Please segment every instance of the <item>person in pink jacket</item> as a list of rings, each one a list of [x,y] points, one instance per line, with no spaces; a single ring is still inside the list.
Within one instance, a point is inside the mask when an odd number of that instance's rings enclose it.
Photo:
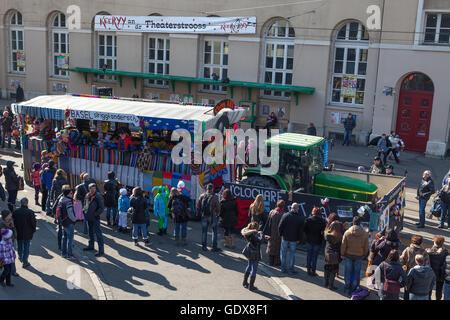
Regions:
[[[14,286],[11,282],[12,263],[14,263],[16,256],[14,249],[12,240],[13,234],[12,230],[8,229],[1,229],[0,253],[0,258],[3,262],[3,272],[0,277],[0,285],[4,287],[7,286],[12,287]],[[6,280],[6,285],[5,283]]]

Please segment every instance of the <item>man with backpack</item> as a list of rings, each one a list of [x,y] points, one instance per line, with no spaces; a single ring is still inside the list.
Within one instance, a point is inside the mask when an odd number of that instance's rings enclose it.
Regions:
[[[214,188],[212,184],[208,184],[207,187],[206,192],[201,195],[198,202],[197,207],[197,212],[201,213],[202,227],[202,250],[207,252],[207,233],[209,226],[212,226],[213,232],[213,243],[212,252],[218,252],[222,250],[217,247],[218,229],[218,217],[220,213],[220,204],[218,196],[214,192]]]
[[[41,185],[43,189],[43,193],[44,195],[44,191],[47,196],[49,194],[52,188],[53,182],[54,177],[56,172],[55,163],[52,159],[48,163],[48,168],[44,169],[41,180]],[[42,207],[43,211],[46,211],[47,215],[51,215],[50,197],[47,197],[44,206],[44,199],[42,202]]]
[[[115,178],[115,174],[113,171],[109,171],[107,175],[108,179],[109,180],[105,180],[104,188],[105,192],[104,195],[106,211],[106,216],[107,224],[113,226],[117,225],[116,223],[116,219],[118,212],[118,204],[119,192],[120,188],[119,184]],[[112,210],[112,222],[110,220]]]
[[[91,183],[89,186],[89,192],[85,199],[85,218],[88,224],[89,238],[89,242],[88,246],[82,250],[87,251],[94,251],[94,232],[97,239],[99,249],[97,254],[95,254],[96,257],[100,257],[104,255],[104,244],[103,237],[100,225],[100,216],[104,209],[103,197],[97,192],[97,188],[95,183]]]
[[[62,195],[58,203],[56,212],[55,216],[59,223],[62,227],[62,257],[72,260],[77,258],[72,252],[72,245],[74,237],[74,225],[76,221],[76,217],[73,208],[72,197],[73,199],[73,192],[69,185],[64,185],[62,188]]]

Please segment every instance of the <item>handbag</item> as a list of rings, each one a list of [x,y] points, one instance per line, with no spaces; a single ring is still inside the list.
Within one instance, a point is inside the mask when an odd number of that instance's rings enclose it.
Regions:
[[[3,259],[0,258],[0,269],[3,268]]]
[[[19,177],[18,182],[18,189],[19,191],[23,191],[24,189],[24,181],[23,177]]]
[[[386,277],[386,263],[384,266],[384,278],[383,291],[390,294],[395,295],[399,294],[400,292],[400,284],[398,281],[394,280],[388,280]]]

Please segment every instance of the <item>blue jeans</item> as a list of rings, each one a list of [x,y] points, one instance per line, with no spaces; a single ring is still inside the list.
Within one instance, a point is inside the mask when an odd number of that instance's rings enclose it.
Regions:
[[[177,239],[179,239],[180,231],[181,228],[181,236],[182,238],[186,238],[187,234],[187,222],[182,222],[184,223],[177,223],[175,224],[175,228],[174,232],[176,240]]]
[[[289,260],[288,271],[290,272],[294,271],[295,255],[296,250],[297,242],[293,241],[294,242],[282,240],[281,247],[281,251],[280,256],[281,254],[280,260],[281,258],[281,271],[286,271],[286,264],[287,252],[289,246],[289,251],[290,255]]]
[[[423,296],[419,296],[412,293],[410,293],[410,300],[429,300],[429,296],[427,295]]]
[[[351,145],[350,144],[351,137],[352,133],[352,130],[345,130],[344,133],[344,140],[343,144],[344,146],[347,142],[347,146]]]
[[[316,270],[316,268],[318,256],[319,251],[321,247],[320,245],[315,245],[308,243],[307,244],[307,268],[311,268],[314,270]]]
[[[426,205],[428,200],[422,199],[424,198],[419,198],[419,218],[420,226],[425,226],[425,211]]]
[[[203,217],[202,220],[202,246],[205,247],[207,246],[207,234],[208,228],[211,224],[213,233],[212,237],[213,247],[213,248],[217,248],[218,228],[218,218],[214,217]]]
[[[83,222],[83,232],[84,234],[88,234],[88,224],[86,219],[84,219]]]
[[[29,264],[28,263],[29,252],[31,240],[17,240],[18,246],[18,253],[19,257],[22,261],[23,265]]]
[[[46,213],[49,215],[51,212],[51,205],[50,196],[47,197],[46,206]],[[48,193],[50,193],[50,190],[48,190]]]
[[[63,232],[63,228],[61,224],[62,223],[58,223],[58,231],[57,236],[58,248],[62,249],[62,242]]]
[[[133,224],[132,236],[133,240],[137,240],[139,236],[139,231],[141,231],[142,236],[143,240],[147,240],[148,238],[147,228],[146,224]]]
[[[94,232],[97,239],[99,249],[99,253],[104,253],[104,241],[100,225],[100,220],[95,219],[97,220],[92,221],[88,221],[88,226],[89,240],[88,247],[90,248],[94,248]]]
[[[441,210],[440,225],[443,226],[444,226],[445,222],[446,214],[447,216],[447,227],[450,228],[450,205],[447,205],[442,202],[441,203]]]
[[[345,291],[350,294],[359,285],[362,262],[362,258],[353,258],[345,257],[345,278],[344,276],[345,284]]]
[[[257,272],[258,265],[258,261],[255,260],[255,261],[248,260],[248,264],[245,271],[246,273],[250,273],[251,276],[256,276]]]
[[[63,227],[62,244],[62,256],[65,256],[72,257],[72,247],[74,236],[74,224],[71,223],[71,224],[66,227]]]
[[[444,285],[443,289],[444,293],[444,300],[450,300],[450,283],[449,283],[445,281],[444,280]]]
[[[107,221],[109,221],[111,216],[111,210],[112,212],[113,219],[112,223],[114,226],[116,219],[116,217],[118,213],[118,211],[117,207],[107,207],[106,210],[106,217]]]

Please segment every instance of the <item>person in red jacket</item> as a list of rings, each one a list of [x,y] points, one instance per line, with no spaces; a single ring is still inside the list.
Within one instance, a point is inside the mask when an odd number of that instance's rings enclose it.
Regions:
[[[38,205],[39,205],[38,201],[39,197],[41,182],[40,171],[41,167],[40,163],[37,162],[33,164],[33,170],[30,174],[34,189],[35,189],[35,204]]]
[[[119,133],[118,150],[121,151],[128,151],[129,148],[132,143],[131,137],[129,133],[125,130],[120,130]]]

